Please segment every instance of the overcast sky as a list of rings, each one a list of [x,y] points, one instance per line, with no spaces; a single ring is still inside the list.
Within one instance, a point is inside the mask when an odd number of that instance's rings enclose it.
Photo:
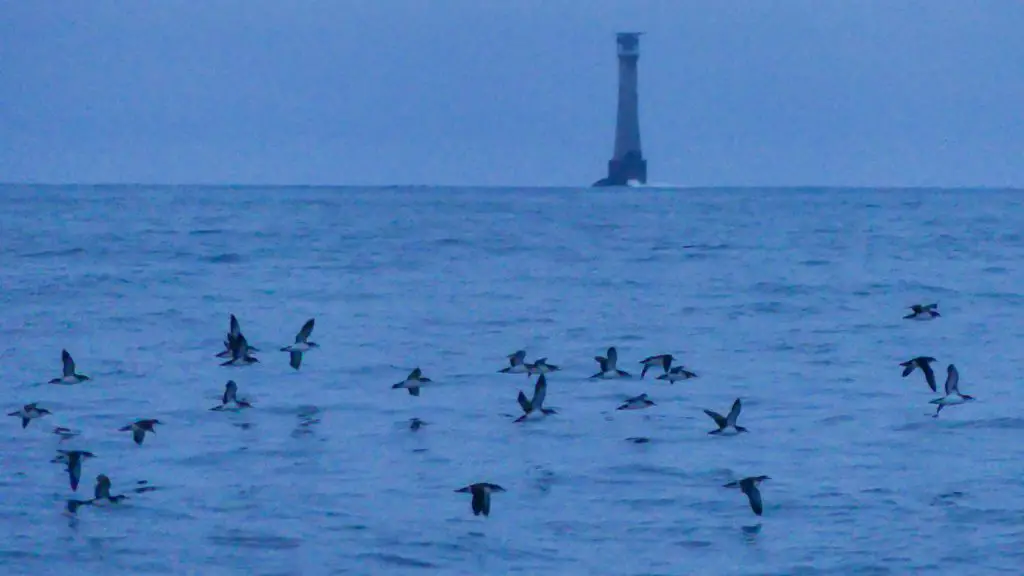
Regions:
[[[684,185],[967,185],[1024,186],[1024,2],[1013,0],[780,0],[776,1],[508,0],[125,0],[0,0],[0,181],[85,182],[528,185],[587,185],[603,175],[613,144],[616,87],[615,31],[643,31],[639,68],[641,132],[651,182]]]

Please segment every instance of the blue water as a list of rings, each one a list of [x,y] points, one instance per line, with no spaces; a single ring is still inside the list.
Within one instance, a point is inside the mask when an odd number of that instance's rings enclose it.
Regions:
[[[18,419],[6,416],[0,442],[0,565],[4,574],[710,574],[1019,574],[1024,563],[1024,427],[1020,357],[1024,344],[1024,195],[997,191],[801,190],[555,190],[62,187],[0,187],[0,365],[7,413],[35,400],[54,413],[21,429]],[[97,473],[110,475],[117,494],[143,479],[160,488],[112,508],[83,507],[74,521],[60,514],[71,492],[62,466],[49,462],[58,447],[91,449],[77,497],[89,497]],[[565,368],[550,378],[547,404],[560,413],[544,421],[513,425],[517,390],[532,391],[526,376],[496,373],[518,347]],[[618,346],[621,367],[638,375],[641,357],[671,351],[700,377],[673,385],[658,380],[587,381],[607,346]],[[898,363],[918,355],[935,356],[940,382],[950,361],[961,370],[961,390],[979,399],[931,418],[933,397],[919,372],[901,379]],[[236,369],[217,365],[229,314],[235,313],[262,363]],[[308,353],[298,373],[279,350],[311,316],[321,348]],[[746,436],[716,439],[704,408],[724,412],[741,396]],[[489,518],[472,516],[469,496],[452,491],[478,480],[501,484]],[[256,406],[240,415],[210,412],[229,377]],[[764,517],[754,516],[742,494],[721,484],[763,473]],[[44,384],[60,374],[60,349],[67,348],[90,381],[72,387]],[[416,365],[437,382],[417,397],[390,388]],[[140,417],[164,422],[140,447],[118,428]],[[934,322],[904,322],[905,306],[936,301],[943,316]],[[621,400],[645,391],[657,405],[645,411],[615,412]],[[63,444],[51,431],[58,424],[83,431]],[[417,432],[407,427],[412,416],[429,423]]]

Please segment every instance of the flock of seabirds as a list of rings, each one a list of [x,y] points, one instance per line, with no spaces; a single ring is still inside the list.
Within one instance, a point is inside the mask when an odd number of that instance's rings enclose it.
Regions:
[[[519,350],[507,356],[509,364],[500,373],[538,376],[530,399],[520,390],[517,399],[523,413],[514,422],[543,418],[557,412],[544,406],[547,390],[546,374],[559,371],[559,366],[548,363],[545,357],[531,363],[526,361],[526,351]],[[226,359],[221,366],[248,366],[260,361],[251,354],[260,350],[249,345],[234,314],[232,313],[224,348],[215,356]],[[112,482],[104,473],[96,477],[93,499],[68,499],[64,513],[74,517],[80,507],[115,504],[127,498],[124,494],[111,495]],[[698,376],[681,365],[673,366],[674,357],[670,354],[658,354],[641,360],[641,380],[651,369],[663,371],[657,378],[672,383]],[[471,507],[474,515],[490,516],[491,493],[506,491],[502,486],[488,482],[477,482],[454,491],[472,494]],[[742,407],[741,398],[736,398],[726,416],[711,410],[703,410],[717,426],[709,435],[734,436],[748,431],[737,423]],[[975,399],[958,391],[959,375],[955,365],[948,364],[943,397],[929,402],[936,405],[935,418],[946,407],[965,403]],[[309,339],[314,327],[314,319],[309,319],[297,333],[293,344],[279,349],[289,353],[289,365],[296,370],[300,368],[304,354],[319,346]],[[77,493],[84,460],[96,456],[86,450],[58,450],[58,455],[51,462],[65,464],[71,489]],[[760,517],[764,511],[759,485],[771,477],[759,475],[724,484],[725,488],[739,488],[748,499],[752,511]],[[631,374],[619,368],[615,346],[608,348],[605,356],[595,356],[600,369],[590,379],[630,378]],[[901,363],[904,378],[919,368],[932,392],[937,392],[935,375],[930,365],[936,358],[920,356]],[[251,403],[238,397],[238,385],[230,379],[225,386],[220,405],[212,407],[212,411],[237,411],[252,407]],[[77,373],[73,357],[64,349],[62,353],[63,376],[50,380],[49,384],[72,385],[88,381],[90,377]],[[123,432],[131,432],[134,442],[141,447],[148,433],[155,433],[154,426],[162,423],[157,419],[141,419],[118,429]],[[393,385],[392,389],[405,389],[411,396],[419,396],[421,388],[432,383],[417,366],[404,380]],[[7,415],[20,418],[23,430],[33,420],[52,414],[49,410],[30,403]],[[936,303],[910,306],[911,312],[902,318],[909,320],[930,320],[940,317]],[[644,392],[625,401],[617,410],[641,410],[655,405]],[[52,430],[63,441],[79,434],[59,425]],[[141,493],[157,489],[140,480],[130,492]],[[410,420],[410,429],[417,430],[425,423],[416,417]],[[639,443],[646,442],[646,438],[629,438]]]

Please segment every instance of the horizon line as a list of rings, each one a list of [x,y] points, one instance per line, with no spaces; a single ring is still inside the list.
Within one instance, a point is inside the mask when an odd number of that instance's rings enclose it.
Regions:
[[[357,188],[370,189],[413,188],[499,189],[598,189],[590,185],[496,184],[412,184],[406,183],[384,184],[367,184],[349,183],[345,184],[273,183],[219,183],[205,182],[177,183],[135,182],[44,182],[22,181],[0,181],[0,186],[12,186],[53,188],[64,187],[137,187],[162,188],[292,188],[317,189]],[[651,183],[637,186],[602,187],[607,189],[702,190],[782,190],[805,189],[830,190],[933,190],[1024,191],[1024,186],[987,185],[866,185],[806,184],[703,184],[687,185],[667,183]]]

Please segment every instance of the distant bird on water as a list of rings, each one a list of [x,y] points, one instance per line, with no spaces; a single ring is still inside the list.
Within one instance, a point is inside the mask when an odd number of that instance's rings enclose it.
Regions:
[[[40,418],[51,413],[48,409],[37,407],[37,402],[24,405],[20,410],[7,414],[10,416],[17,416],[21,418],[22,424],[22,429],[26,428],[31,420]]]
[[[655,405],[655,403],[649,399],[647,393],[643,393],[639,395],[628,399],[615,410],[638,410],[648,408]]]
[[[62,362],[63,368],[61,377],[52,379],[47,383],[56,384],[74,384],[89,380],[88,376],[76,373],[76,367],[73,359],[66,349],[62,349]]]
[[[749,477],[723,485],[723,487],[732,488],[738,487],[743,493],[747,495],[751,508],[756,515],[761,516],[763,511],[762,497],[757,485],[771,477],[762,475],[763,476]]]
[[[251,403],[247,401],[237,399],[237,385],[233,380],[229,380],[226,384],[222,397],[222,404],[209,409],[213,411],[238,411],[244,408],[251,408]]]
[[[482,514],[489,517],[491,498],[491,494],[497,492],[505,492],[506,490],[498,484],[486,483],[477,483],[455,490],[458,493],[472,493],[472,509],[475,516]]]
[[[281,348],[281,351],[286,351],[290,353],[290,365],[294,370],[299,370],[303,357],[303,353],[319,346],[316,342],[307,341],[314,327],[314,319],[310,318],[302,327],[296,335],[294,344]]]
[[[953,364],[949,364],[947,368],[947,377],[945,383],[945,396],[934,400],[930,401],[931,404],[938,404],[937,409],[933,417],[938,417],[942,409],[947,406],[963,404],[976,399],[971,396],[961,394],[958,387],[959,379],[958,371]]]
[[[668,372],[657,377],[658,380],[665,380],[671,383],[692,378],[696,378],[698,375],[685,369],[682,365],[671,368]]]
[[[117,429],[120,431],[131,431],[133,435],[133,439],[137,445],[142,445],[146,432],[155,433],[154,425],[162,423],[156,419],[140,419],[131,424]]]
[[[404,381],[397,383],[392,386],[392,389],[404,388],[408,390],[409,394],[413,396],[420,396],[420,389],[424,384],[433,382],[430,378],[423,377],[421,369],[417,367],[410,373]]]
[[[541,375],[561,370],[559,366],[550,364],[547,363],[547,357],[536,360],[534,363],[525,363],[527,375],[541,374]]]
[[[924,374],[926,382],[933,392],[937,391],[935,375],[929,363],[937,361],[932,357],[916,357],[908,361],[903,362],[899,365],[905,367],[902,373],[902,377],[906,377],[912,373],[915,368],[920,368]]]
[[[630,373],[617,369],[617,349],[613,346],[608,348],[606,357],[596,356],[593,358],[599,363],[600,371],[589,378],[593,379],[610,379],[626,377],[630,377]]]
[[[662,367],[664,373],[668,373],[674,358],[671,354],[661,354],[659,355],[651,356],[640,361],[643,366],[641,374],[641,379],[643,379],[647,371],[651,368],[658,367],[658,366]]]
[[[515,374],[527,372],[527,367],[525,363],[526,350],[517,350],[517,351],[507,356],[510,365],[500,370],[499,373]]]
[[[738,426],[736,423],[742,407],[740,398],[737,398],[734,402],[728,415],[724,417],[720,413],[705,409],[704,412],[715,421],[719,429],[708,432],[711,435],[734,435],[748,431],[746,428]]]
[[[911,313],[903,317],[904,319],[921,320],[931,320],[941,315],[937,310],[937,303],[931,303],[933,304],[924,305],[916,304],[909,307],[912,311]]]
[[[545,416],[558,413],[552,409],[544,408],[543,405],[546,395],[547,384],[545,375],[541,374],[536,383],[532,399],[528,400],[523,392],[520,389],[517,400],[523,410],[524,414],[515,420],[516,423],[521,422],[529,418]]]

